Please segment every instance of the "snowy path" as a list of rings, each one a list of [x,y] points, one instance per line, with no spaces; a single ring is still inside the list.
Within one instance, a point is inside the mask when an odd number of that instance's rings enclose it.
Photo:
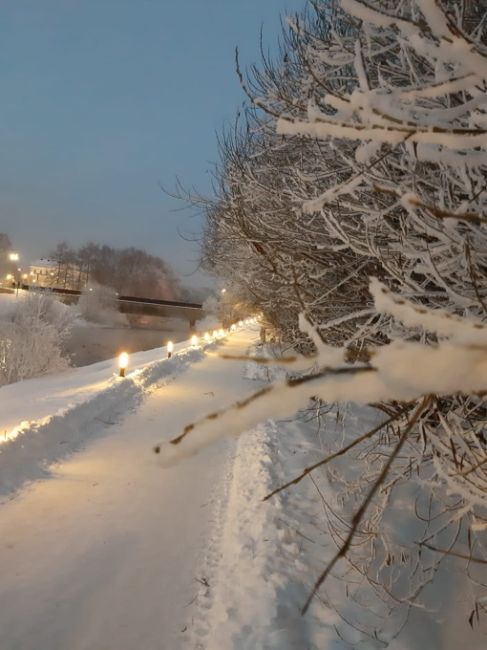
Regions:
[[[172,469],[161,469],[151,451],[155,442],[172,435],[193,419],[252,390],[251,382],[242,377],[243,364],[226,362],[211,354],[166,385],[154,391],[138,409],[57,467],[52,478],[36,482],[0,509],[0,650],[175,650],[184,645],[181,632],[188,614],[188,605],[198,591],[198,564],[211,530],[213,512],[212,501],[224,485],[232,441],[213,446],[203,453]],[[235,353],[244,351],[255,335],[247,331],[232,335],[225,347]]]

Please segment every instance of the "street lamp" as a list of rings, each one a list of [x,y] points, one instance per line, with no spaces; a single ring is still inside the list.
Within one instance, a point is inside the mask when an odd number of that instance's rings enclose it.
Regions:
[[[9,253],[8,257],[10,262],[14,263],[19,261],[19,256],[18,252],[13,251]],[[19,287],[20,283],[20,276],[21,268],[17,268],[17,276],[18,277],[14,278],[16,290],[16,296],[18,296]]]

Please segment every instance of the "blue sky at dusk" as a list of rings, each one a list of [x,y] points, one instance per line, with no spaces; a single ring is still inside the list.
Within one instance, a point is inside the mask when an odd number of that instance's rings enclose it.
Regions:
[[[273,46],[280,30],[280,14],[303,8],[305,0],[68,0],[3,0],[0,6],[0,75],[2,94],[0,105],[0,230],[8,233],[25,260],[43,256],[63,238],[76,247],[90,239],[120,247],[134,245],[166,258],[183,275],[196,269],[197,246],[180,239],[178,230],[188,234],[200,231],[200,221],[173,209],[180,206],[162,193],[158,183],[171,187],[176,177],[204,192],[209,188],[209,170],[217,157],[216,132],[233,118],[244,98],[234,71],[234,47],[239,46],[245,64],[259,61],[259,30],[263,24],[266,45]],[[202,278],[182,277],[185,284],[202,283]]]

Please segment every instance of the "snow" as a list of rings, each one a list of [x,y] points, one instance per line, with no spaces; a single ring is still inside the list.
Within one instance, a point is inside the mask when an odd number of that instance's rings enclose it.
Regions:
[[[331,408],[317,420],[303,414],[296,420],[262,420],[239,437],[210,446],[177,467],[162,468],[152,450],[155,444],[173,438],[184,426],[283,378],[283,369],[241,360],[258,336],[258,327],[246,326],[202,350],[183,343],[176,345],[173,358],[166,360],[163,348],[133,355],[126,379],[116,377],[115,360],[1,388],[0,395],[8,408],[1,418],[14,431],[27,415],[31,420],[24,432],[1,444],[0,473],[5,498],[0,511],[0,624],[3,648],[29,650],[152,650],[159,648],[194,650],[295,650],[299,648],[340,650],[384,647],[385,638],[369,646],[369,637],[357,629],[370,628],[389,611],[369,586],[356,581],[345,564],[337,569],[304,618],[300,612],[317,576],[336,549],[330,535],[328,505],[340,490],[322,470],[263,503],[262,498],[323,456],[327,448],[339,446],[377,423],[377,413],[367,407],[344,406],[341,412]],[[467,638],[473,650],[481,647],[463,615],[468,598],[454,557],[440,570],[436,592],[426,591],[392,648],[415,650],[428,646],[451,650]],[[406,535],[395,513],[385,523],[393,539]],[[403,498],[395,500],[402,519],[415,508]],[[399,630],[407,602],[391,622],[389,630]],[[373,605],[364,609],[357,605],[366,597]],[[447,610],[450,614],[448,625],[441,622]],[[441,602],[441,615],[431,606]],[[340,461],[342,468],[351,462],[348,457]],[[227,361],[221,353],[241,359]]]
[[[250,381],[243,376],[243,364],[231,364],[216,355],[217,347],[211,344],[204,353],[179,344],[171,361],[160,361],[161,350],[133,355],[132,370],[124,381],[113,377],[114,363],[106,363],[0,389],[1,396],[7,395],[9,427],[24,417],[24,407],[35,422],[58,413],[59,428],[70,446],[76,432],[90,433],[91,439],[78,439],[78,452],[50,467],[47,480],[35,481],[2,506],[0,518],[2,549],[0,556],[0,623],[2,648],[29,650],[124,650],[186,647],[189,627],[198,638],[204,631],[191,626],[189,606],[201,587],[201,557],[210,536],[217,502],[225,490],[231,445],[216,446],[189,462],[183,470],[161,470],[151,449],[161,435],[170,436],[192,417],[202,415],[219,404],[236,398],[248,389]],[[225,351],[243,353],[256,332],[241,329],[224,342]],[[47,447],[55,441],[47,435],[56,423],[52,418],[45,427]],[[25,444],[37,434],[31,430],[23,436]],[[9,461],[3,455],[0,459],[1,473]],[[56,395],[46,402],[41,398],[52,390]],[[180,373],[184,364],[190,372]],[[132,399],[137,390],[141,399]]]
[[[172,359],[167,359],[166,347],[130,355],[129,367],[124,380],[118,377],[117,359],[113,359],[88,366],[69,370],[62,373],[11,384],[0,388],[2,407],[0,418],[0,494],[6,494],[18,488],[26,481],[46,474],[46,465],[64,456],[84,442],[93,426],[123,412],[130,405],[134,406],[144,393],[156,382],[182,372],[190,362],[198,361],[203,355],[201,349],[189,348],[187,341],[175,345],[175,354]],[[215,345],[210,343],[208,349]]]

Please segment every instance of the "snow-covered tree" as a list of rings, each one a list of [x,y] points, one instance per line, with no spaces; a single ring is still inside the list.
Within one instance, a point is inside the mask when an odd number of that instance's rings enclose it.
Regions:
[[[240,78],[252,104],[233,132],[221,138],[222,161],[217,173],[217,198],[205,205],[208,222],[205,247],[206,263],[248,296],[254,305],[300,350],[304,337],[314,349],[313,361],[294,361],[296,371],[309,367],[305,375],[293,376],[246,402],[196,426],[164,448],[168,458],[183,455],[221,434],[235,432],[268,417],[290,416],[312,396],[327,403],[353,401],[372,404],[385,413],[386,422],[345,449],[363,469],[350,475],[325,462],[338,495],[333,516],[337,555],[316,582],[315,590],[345,560],[363,575],[382,601],[407,611],[445,556],[452,555],[465,563],[472,578],[471,607],[476,622],[486,607],[483,570],[487,560],[487,439],[486,422],[487,214],[487,3],[464,0],[324,0],[313,3],[312,11],[288,20],[277,61],[265,60]],[[407,541],[407,553],[385,522],[406,490],[413,489],[421,524]],[[329,453],[336,454],[336,441],[329,440]]]
[[[120,313],[117,293],[109,287],[99,285],[93,283],[83,289],[82,293],[78,301],[77,308],[80,315],[88,321],[114,326],[127,325],[127,320],[124,314]]]
[[[11,383],[65,369],[70,365],[62,353],[62,342],[69,333],[75,317],[74,311],[45,293],[31,293],[18,301],[15,308],[6,319],[0,321],[0,385]]]

